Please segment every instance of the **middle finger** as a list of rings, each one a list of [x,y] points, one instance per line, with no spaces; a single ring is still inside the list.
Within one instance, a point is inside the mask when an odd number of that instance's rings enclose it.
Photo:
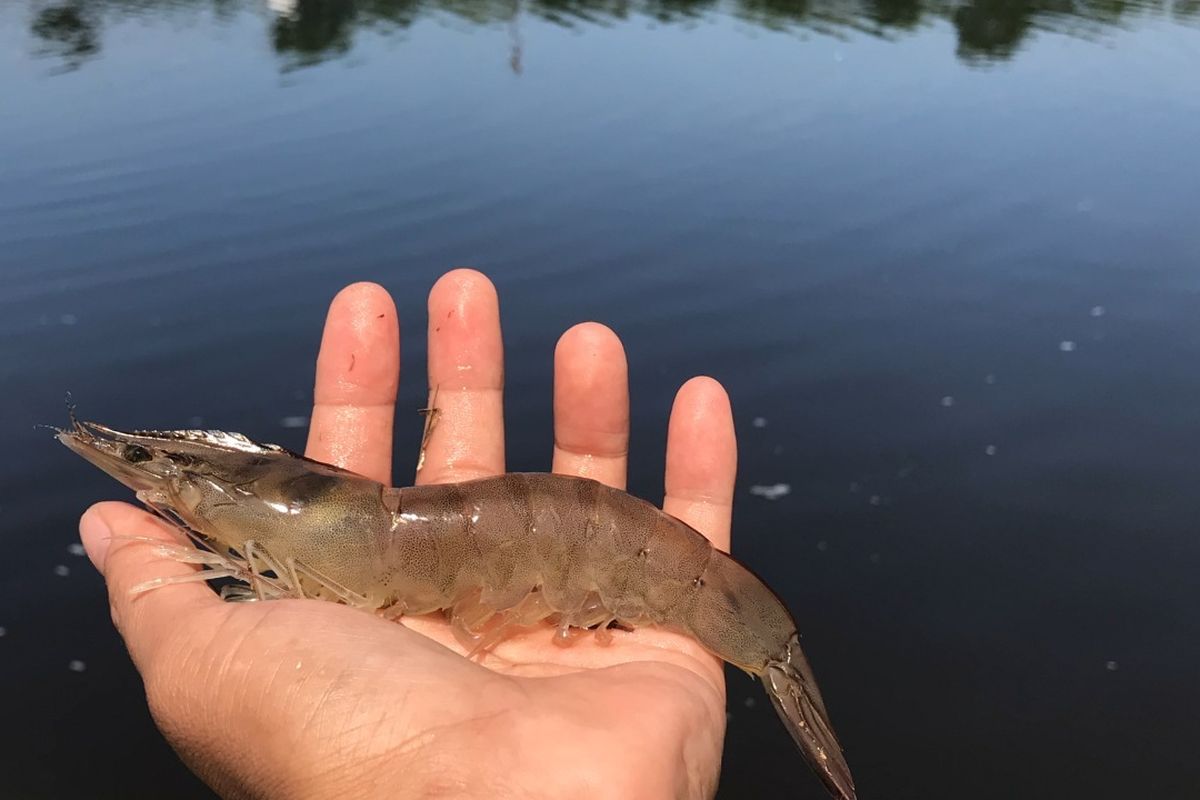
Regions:
[[[429,294],[428,362],[429,366],[430,408],[437,408],[425,449],[424,462],[416,477],[416,484],[458,482],[505,472],[502,399],[503,377],[503,354],[497,293],[491,282],[478,271],[457,268],[440,278]]]

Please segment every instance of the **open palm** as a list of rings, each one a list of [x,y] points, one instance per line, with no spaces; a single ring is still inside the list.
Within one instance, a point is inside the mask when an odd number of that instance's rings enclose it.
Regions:
[[[177,584],[136,596],[128,590],[143,580],[191,569],[162,557],[140,537],[172,538],[174,534],[150,515],[123,503],[103,503],[86,512],[80,527],[90,557],[106,577],[113,617],[143,677],[153,717],[183,759],[225,797],[654,797],[705,797],[715,792],[725,723],[722,665],[690,639],[657,630],[614,631],[610,644],[584,633],[567,646],[555,644],[549,626],[531,628],[500,643],[479,662],[468,660],[444,620],[422,617],[396,623],[339,605],[303,599],[227,605],[199,584]],[[504,472],[502,405],[503,359],[496,291],[481,273],[456,269],[437,282],[429,297],[429,378],[440,414],[416,483],[461,481]],[[331,306],[320,351],[308,455],[389,483],[394,406],[399,375],[399,337],[395,307],[383,288],[358,283],[342,291]],[[621,344],[611,330],[589,322],[565,332],[555,353],[554,472],[590,477],[619,488],[625,483],[629,412],[626,363]],[[668,441],[665,508],[727,549],[736,452],[728,399],[717,382],[701,378],[683,385],[672,411]]]

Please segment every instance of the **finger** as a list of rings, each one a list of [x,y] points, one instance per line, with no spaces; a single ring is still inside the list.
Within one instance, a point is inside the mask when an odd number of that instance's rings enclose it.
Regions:
[[[712,378],[696,377],[684,384],[677,394],[671,413],[667,442],[665,511],[683,520],[704,534],[721,550],[729,551],[732,503],[736,468],[736,441],[730,403],[724,388]]]
[[[118,501],[95,504],[80,519],[80,533],[86,552],[106,581],[112,618],[139,670],[143,672],[172,633],[188,626],[198,612],[223,606],[218,597],[202,583],[174,584],[135,594],[131,588],[152,579],[195,573],[196,567],[181,563],[159,553],[154,542],[142,541],[141,537],[164,543],[179,545],[181,541],[166,524],[137,508]]]
[[[453,482],[498,474],[504,472],[504,441],[502,399],[503,375],[503,354],[497,293],[491,282],[479,272],[468,269],[457,269],[446,274],[432,287],[428,302],[429,317],[428,344],[430,407],[438,409],[426,445],[424,462],[416,477],[419,484]]]
[[[339,292],[330,305],[317,362],[313,410],[306,453],[311,458],[340,466],[385,483],[390,482],[394,409],[399,377],[400,348],[398,319],[394,303],[385,289],[373,283],[355,283]]]
[[[627,362],[622,344],[614,332],[599,323],[584,323],[571,327],[560,339],[555,350],[554,396],[554,435],[553,472],[588,477],[617,488],[625,488],[629,434],[629,402]]]

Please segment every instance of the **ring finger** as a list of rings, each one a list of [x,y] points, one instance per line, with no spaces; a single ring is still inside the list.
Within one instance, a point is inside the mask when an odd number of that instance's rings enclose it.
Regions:
[[[554,386],[554,437],[553,472],[591,478],[617,488],[625,488],[629,433],[629,402],[627,362],[622,344],[613,331],[599,323],[582,323],[571,328],[560,338],[555,353]]]

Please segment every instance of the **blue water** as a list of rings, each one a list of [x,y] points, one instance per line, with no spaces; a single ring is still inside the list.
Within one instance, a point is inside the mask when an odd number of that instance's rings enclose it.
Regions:
[[[631,490],[659,499],[666,414],[675,387],[694,373],[714,374],[731,390],[742,448],[734,547],[793,607],[864,798],[1195,798],[1199,789],[1200,671],[1200,415],[1200,4],[1178,3],[667,2],[318,2],[14,1],[0,5],[0,533],[0,761],[5,797],[210,797],[156,734],[90,565],[67,550],[86,504],[125,494],[33,426],[64,421],[63,394],[72,391],[84,416],[129,427],[220,427],[302,448],[305,433],[286,418],[306,415],[323,312],[334,291],[352,280],[375,279],[395,293],[405,334],[396,475],[406,476],[421,432],[424,296],[440,272],[465,263],[486,271],[500,288],[507,353],[507,419],[512,469],[548,468],[551,361],[556,335],[575,321],[598,318],[618,330],[628,348],[634,404]],[[722,797],[822,797],[755,685],[733,675]],[[772,502],[750,489],[780,482],[791,492]]]

